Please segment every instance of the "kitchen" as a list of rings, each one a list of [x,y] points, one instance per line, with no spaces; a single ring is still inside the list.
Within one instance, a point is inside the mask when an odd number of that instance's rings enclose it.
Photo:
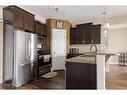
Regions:
[[[36,15],[31,13],[30,10],[34,10],[33,6],[7,6],[3,8],[3,21],[3,28],[4,34],[3,38],[4,50],[3,63],[4,61],[3,68],[3,72],[1,75],[3,78],[1,82],[6,82],[3,86],[15,89],[23,89],[27,88],[34,89],[74,89],[105,89],[105,64],[110,56],[118,56],[117,52],[113,53],[108,51],[107,38],[103,33],[103,29],[101,24],[104,22],[103,18],[94,20],[87,22],[82,20],[79,24],[75,22],[73,26],[67,19],[61,20],[59,16],[54,19],[46,19],[45,22],[36,19],[38,19]],[[61,11],[63,7],[61,7],[61,10],[57,7],[44,7],[43,9],[48,11],[47,14],[53,14],[52,12],[56,11],[56,14],[65,15],[65,11]],[[113,24],[118,24],[118,18],[114,18],[107,21]],[[45,77],[55,75],[51,78],[47,79],[42,77],[47,73],[50,73]],[[126,21],[123,16],[121,23],[127,22]],[[99,14],[102,16],[107,14],[103,14],[103,10]],[[22,58],[25,62],[20,64],[20,63]],[[82,74],[86,74],[87,78],[82,76]],[[72,9],[76,10],[76,7],[72,7]],[[81,8],[77,6],[77,11]],[[95,7],[98,9],[104,7]],[[76,69],[78,66],[81,70]],[[106,28],[106,32],[110,30]],[[40,8],[36,6],[37,10]],[[84,64],[79,65],[83,62]],[[112,6],[110,8],[114,9]],[[71,10],[71,6],[70,8],[69,12]],[[52,78],[54,82],[52,83]],[[30,65],[29,62],[27,62],[30,61]],[[77,71],[77,76],[76,74]]]

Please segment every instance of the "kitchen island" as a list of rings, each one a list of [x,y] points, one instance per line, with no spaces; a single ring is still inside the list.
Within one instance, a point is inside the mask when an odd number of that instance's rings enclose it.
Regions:
[[[81,56],[74,57],[66,60],[66,89],[97,89],[96,78],[97,80],[96,75],[97,77],[96,73],[97,75],[96,70],[96,59],[94,55],[91,56],[87,55],[79,55]]]
[[[69,89],[105,89],[105,69],[106,61],[110,58],[108,57],[113,56],[117,54],[109,53],[85,53],[85,54],[75,57],[71,58],[66,60],[66,88]]]

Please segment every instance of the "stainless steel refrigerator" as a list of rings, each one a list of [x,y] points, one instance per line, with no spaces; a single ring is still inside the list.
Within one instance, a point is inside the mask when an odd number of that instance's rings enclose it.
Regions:
[[[15,30],[14,33],[14,74],[12,82],[13,85],[17,87],[30,81],[33,79],[33,63],[36,63],[37,59],[37,38],[36,34],[34,34],[18,30]]]
[[[5,39],[4,37],[5,42],[4,49],[5,47],[4,52],[4,60],[5,68],[4,66],[5,79],[6,77],[5,82],[7,79],[11,79],[12,81],[12,85],[16,87],[18,87],[32,80],[33,78],[33,67],[34,63],[37,63],[37,35],[35,34],[26,32],[22,30],[16,29],[17,28],[12,29],[11,26],[7,25],[6,24]],[[10,63],[11,64],[13,65],[9,66],[11,67],[11,70],[9,71],[10,68],[8,67]],[[13,76],[8,78],[7,77],[7,76]],[[11,71],[11,73],[9,72]],[[9,51],[11,52],[8,52]]]

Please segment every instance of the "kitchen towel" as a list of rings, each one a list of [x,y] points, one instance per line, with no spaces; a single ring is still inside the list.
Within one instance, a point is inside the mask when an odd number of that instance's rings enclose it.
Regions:
[[[44,62],[50,62],[50,59],[51,55],[44,55]]]

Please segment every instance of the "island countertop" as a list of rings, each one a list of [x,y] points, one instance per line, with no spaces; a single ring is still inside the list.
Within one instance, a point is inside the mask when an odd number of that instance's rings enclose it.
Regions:
[[[112,53],[106,52],[108,53],[102,52],[93,53],[87,52],[89,53],[85,53],[76,57],[70,58],[65,61],[70,62],[82,63],[86,63],[89,64],[87,63],[92,64],[96,64],[96,55],[105,55],[106,59],[105,61],[107,61],[110,56],[114,56],[119,54]]]
[[[84,63],[86,63],[89,64],[87,63],[91,64],[95,64],[96,62],[96,57],[95,56],[93,57],[83,57],[83,55],[81,55],[79,56],[67,59],[66,61],[69,62]]]

